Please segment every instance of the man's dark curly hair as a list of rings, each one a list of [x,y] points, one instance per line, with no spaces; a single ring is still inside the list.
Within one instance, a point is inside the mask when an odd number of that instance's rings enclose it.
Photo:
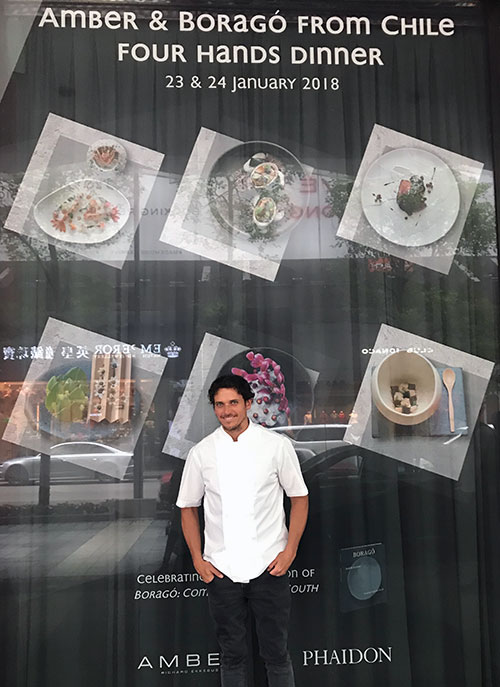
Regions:
[[[223,375],[215,379],[212,383],[208,391],[208,397],[211,404],[214,405],[214,398],[217,392],[221,389],[233,389],[242,396],[245,401],[252,399],[254,395],[248,382],[241,375],[229,374],[227,375]]]

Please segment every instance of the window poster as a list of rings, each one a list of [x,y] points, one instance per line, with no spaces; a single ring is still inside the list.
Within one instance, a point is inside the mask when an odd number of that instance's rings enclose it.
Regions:
[[[500,7],[491,0],[307,2],[170,2],[166,0],[0,0],[0,683],[6,687],[61,687],[69,682],[100,687],[217,687],[225,677],[225,661],[209,616],[209,586],[194,568],[176,503],[188,453],[222,423],[207,397],[211,383],[221,375],[235,375],[252,389],[245,411],[252,429],[289,448],[309,492],[309,519],[298,550],[285,575],[291,598],[288,644],[296,685],[420,687],[494,687],[500,683],[500,558],[498,551],[500,492],[500,382],[498,252]],[[249,615],[243,687],[278,687],[266,678],[266,648],[258,644],[259,622]],[[232,494],[233,504],[250,511],[244,492]],[[283,501],[288,524],[294,496]]]

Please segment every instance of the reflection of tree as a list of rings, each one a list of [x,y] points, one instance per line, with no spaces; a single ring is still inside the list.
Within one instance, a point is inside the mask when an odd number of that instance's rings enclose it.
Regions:
[[[352,177],[343,176],[339,176],[328,179],[322,179],[327,189],[326,198],[326,204],[329,209],[329,216],[341,219],[345,210],[349,197],[353,187],[354,181]]]
[[[496,230],[495,209],[493,203],[486,197],[492,193],[491,184],[485,183],[478,183],[475,193],[456,252],[461,255],[475,256],[496,254]],[[324,181],[327,188],[326,203],[330,210],[330,216],[341,219],[345,210],[354,182],[353,177],[337,176]],[[359,258],[378,257],[382,252],[336,236],[336,245],[345,249],[349,256]],[[444,255],[448,254],[452,246],[445,241],[440,241],[440,246]]]
[[[483,183],[479,183],[464,227],[462,236],[458,246],[457,253],[464,255],[478,256],[495,254],[496,250],[496,222],[494,205],[487,198],[488,192],[492,194],[491,184]]]
[[[199,304],[199,322],[200,332],[209,331],[215,334],[220,334],[224,332],[227,325],[228,311],[228,305],[226,300],[223,300],[211,294],[210,300]]]
[[[9,261],[30,261],[35,260],[41,263],[42,269],[46,270],[43,263],[53,257],[49,245],[42,241],[34,241],[28,237],[5,229],[5,223],[13,204],[20,185],[21,179],[20,175],[2,175],[0,178],[0,250],[5,251]],[[60,251],[63,258],[67,259],[72,256],[68,251]]]
[[[36,241],[27,236],[5,229],[5,222],[8,216],[18,191],[21,179],[20,175],[1,175],[0,180],[0,250],[4,253],[7,260],[12,263],[18,262],[23,263],[36,263],[44,275],[54,294],[53,301],[54,306],[59,302],[60,291],[58,287],[58,255],[55,247],[40,241]],[[8,304],[14,309],[18,307],[18,303],[12,302]],[[63,250],[63,257],[70,257],[69,253]],[[9,316],[9,321],[16,321],[16,316]]]

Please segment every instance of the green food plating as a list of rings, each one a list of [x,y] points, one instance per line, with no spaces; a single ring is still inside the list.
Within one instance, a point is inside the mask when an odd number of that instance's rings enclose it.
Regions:
[[[63,375],[55,376],[51,377],[47,385],[46,393],[45,406],[50,413],[59,420],[66,422],[80,422],[85,420],[87,410],[89,393],[89,386],[86,374],[81,368],[76,367],[71,369]]]

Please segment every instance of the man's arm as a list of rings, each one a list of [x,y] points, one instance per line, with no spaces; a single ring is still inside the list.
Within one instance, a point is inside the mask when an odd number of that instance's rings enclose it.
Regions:
[[[192,557],[194,567],[204,582],[208,583],[212,581],[215,576],[222,578],[223,574],[213,566],[210,562],[203,559],[201,549],[201,537],[199,521],[198,507],[188,507],[186,508],[181,508],[181,521],[183,534]]]
[[[287,545],[270,564],[267,569],[272,575],[279,576],[285,575],[296,556],[297,551],[300,540],[306,525],[308,512],[308,495],[303,496],[291,497],[291,505],[289,529],[289,533]]]

